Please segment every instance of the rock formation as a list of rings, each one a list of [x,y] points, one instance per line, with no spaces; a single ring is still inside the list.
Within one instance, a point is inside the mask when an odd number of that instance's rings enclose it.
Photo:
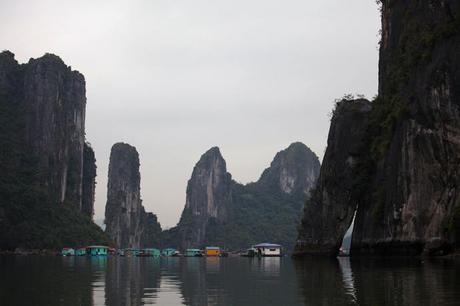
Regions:
[[[460,1],[394,1],[382,0],[382,36],[380,50],[379,79],[379,94],[368,117],[368,124],[361,128],[367,132],[362,143],[366,143],[357,154],[352,171],[354,183],[349,187],[345,185],[330,188],[320,185],[317,190],[327,190],[315,202],[308,202],[297,246],[297,255],[318,252],[336,254],[345,227],[350,223],[350,212],[339,218],[345,202],[350,203],[348,211],[357,206],[351,249],[352,255],[363,254],[447,254],[460,246],[460,207],[458,166],[460,161],[460,53]],[[323,234],[312,228],[316,223],[308,221],[316,218],[333,229]],[[330,199],[341,192],[344,187],[350,190],[349,197],[342,197],[344,202],[334,204]],[[320,177],[327,177],[331,161],[326,156]],[[328,142],[347,143],[348,139],[343,141],[333,138],[341,135],[332,135]],[[329,215],[321,214],[326,210],[333,210]],[[337,151],[347,151],[341,146]],[[347,177],[346,171],[339,174]],[[318,210],[308,208],[314,205]]]
[[[82,213],[93,219],[94,212],[95,191],[96,183],[96,161],[94,152],[89,143],[85,143],[84,147],[83,158],[83,168],[82,191],[82,207],[81,209]]]
[[[94,158],[85,165],[85,80],[83,75],[67,66],[59,57],[49,54],[37,59],[30,59],[27,64],[18,64],[12,52],[4,51],[0,53],[0,123],[1,127],[0,134],[1,159],[3,180],[0,184],[0,197],[4,197],[0,210],[4,215],[0,223],[4,222],[8,231],[16,230],[16,235],[7,243],[8,247],[24,243],[22,246],[51,247],[70,241],[95,241],[87,238],[92,235],[100,238],[104,236],[87,220],[80,220],[80,211],[92,217],[94,198],[95,171]],[[41,229],[47,226],[54,229],[39,237],[40,230],[35,227],[35,223],[47,222]],[[63,225],[71,219],[75,222],[74,226]],[[60,226],[66,226],[68,231],[59,231]],[[87,173],[91,177],[85,177],[85,169],[93,169]],[[37,235],[35,238],[25,237]],[[74,209],[72,213],[68,208]],[[20,236],[24,239],[21,243]]]
[[[201,246],[206,242],[208,222],[211,218],[215,221],[222,222],[227,218],[229,206],[231,203],[231,186],[232,182],[231,175],[227,172],[226,163],[217,147],[213,147],[204,154],[203,154],[193,170],[191,179],[188,182],[186,194],[186,204],[181,217],[179,229],[180,244],[183,249],[195,246]]]
[[[85,109],[86,105],[85,88],[85,81],[83,75],[76,71],[72,71],[58,56],[47,54],[38,59],[31,59],[27,64],[19,65],[14,58],[14,54],[8,51],[4,51],[0,54],[2,65],[2,86],[13,101],[7,102],[21,104],[24,117],[24,135],[27,149],[38,158],[38,164],[41,174],[41,182],[48,190],[48,194],[53,197],[52,201],[62,203],[67,202],[81,210],[82,196],[83,154],[85,139]]]
[[[201,156],[200,160],[196,165],[187,186],[186,204],[178,226],[165,233],[167,242],[171,245],[178,245],[183,249],[193,247],[203,247],[207,245],[217,245],[233,249],[244,248],[255,243],[268,240],[280,243],[291,249],[295,239],[291,235],[295,230],[304,201],[308,198],[310,190],[314,185],[319,172],[320,164],[315,154],[303,144],[295,143],[277,154],[269,168],[265,170],[258,182],[245,185],[235,182],[227,171],[225,162],[217,146],[211,149]]]
[[[140,192],[139,156],[136,148],[124,143],[115,143],[111,150],[108,178],[107,202],[106,206],[105,215],[106,232],[118,248],[158,247],[158,245],[146,245],[153,242],[156,237],[148,237],[147,232],[154,233],[159,226],[156,221],[156,217],[146,213],[142,204]]]
[[[297,142],[292,144],[286,149],[277,153],[269,168],[266,169],[257,183],[266,187],[272,190],[278,190],[284,193],[289,194],[303,193],[309,195],[310,190],[314,187],[320,171],[320,164],[316,155],[306,146],[303,143]]]
[[[366,100],[344,100],[338,103],[333,116],[329,133],[327,148],[316,187],[313,192],[304,209],[304,216],[301,223],[301,230],[299,234],[299,241],[296,247],[296,253],[303,252],[325,254],[336,254],[341,245],[344,236],[353,219],[357,204],[351,196],[355,185],[354,171],[359,157],[359,153],[362,148],[371,107],[371,103]]]

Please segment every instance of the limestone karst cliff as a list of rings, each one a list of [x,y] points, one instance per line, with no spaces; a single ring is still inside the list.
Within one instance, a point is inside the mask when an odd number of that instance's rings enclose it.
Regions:
[[[1,237],[2,248],[25,247],[55,247],[67,242],[89,242],[104,239],[102,234],[93,223],[79,215],[83,212],[83,189],[94,190],[95,167],[90,179],[85,177],[84,168],[94,162],[88,159],[89,164],[85,165],[84,155],[85,137],[85,109],[86,105],[85,82],[83,75],[67,66],[59,57],[49,54],[37,59],[31,59],[25,64],[19,64],[10,51],[3,51],[0,55],[0,104],[1,110],[0,127],[0,154],[2,169],[0,212],[0,227],[5,237]],[[93,212],[94,196],[85,198],[85,210]],[[64,225],[72,220],[72,224]]]
[[[165,232],[166,243],[178,246],[183,249],[191,247],[202,247],[208,245],[218,245],[232,249],[244,248],[252,244],[263,241],[271,241],[281,243],[289,249],[293,246],[295,238],[292,234],[296,229],[303,204],[308,197],[319,173],[320,163],[315,154],[302,143],[294,143],[284,150],[278,153],[269,167],[264,172],[257,182],[244,185],[235,182],[227,171],[225,162],[217,146],[211,149],[201,156],[193,171],[187,187],[186,204],[179,222],[176,227]]]
[[[303,143],[297,142],[290,145],[288,148],[277,153],[269,168],[266,169],[261,176],[257,184],[265,187],[273,191],[277,189],[282,192],[288,194],[304,194],[308,195],[310,191],[315,185],[320,169],[320,164],[316,155],[307,147]]]
[[[357,167],[357,161],[360,157],[360,152],[365,144],[364,141],[372,104],[368,101],[360,98],[360,100],[343,100],[338,103],[334,112],[328,137],[327,149],[321,167],[321,171],[316,185],[304,209],[304,215],[301,222],[299,237],[296,249],[296,253],[305,252],[316,254],[336,254],[342,243],[342,239],[351,223],[356,210],[357,203],[352,196],[356,183],[354,175]]]
[[[108,178],[107,201],[105,212],[105,216],[106,232],[118,248],[158,247],[160,245],[154,243],[159,241],[159,237],[151,237],[147,233],[156,233],[160,227],[154,215],[146,213],[142,204],[140,189],[139,155],[135,147],[125,143],[117,143],[112,146],[110,158]]]
[[[93,219],[94,211],[95,194],[96,180],[96,172],[97,168],[96,163],[95,154],[89,143],[85,143],[84,147],[83,158],[83,167],[82,190],[82,204],[81,209],[82,213],[83,213]]]
[[[350,191],[346,202],[357,207],[351,247],[352,255],[365,254],[447,254],[460,246],[460,198],[458,192],[460,181],[458,171],[460,159],[460,49],[460,1],[395,1],[383,0],[382,4],[382,35],[380,47],[379,80],[379,95],[373,103],[367,125],[363,126],[365,144],[356,155],[353,172],[353,185],[347,187]],[[344,186],[336,186],[324,193],[316,203],[308,202],[297,245],[297,255],[309,254],[321,250],[325,253],[337,254],[338,244],[343,235],[341,229],[348,226],[351,221],[349,213],[343,218],[332,219],[343,209],[343,202],[331,207],[329,199],[341,191]],[[311,227],[315,225],[307,220],[319,218],[323,224],[328,223],[330,228],[341,228],[337,231],[329,231],[326,237]],[[320,177],[329,176],[327,165],[334,161],[325,157]],[[326,209],[334,210],[329,216],[320,214]],[[336,135],[327,142],[348,142],[333,138],[341,135]],[[314,205],[318,207],[316,214],[308,207]],[[325,190],[320,182],[319,190]]]
[[[204,154],[203,154],[193,170],[191,179],[188,182],[186,194],[186,204],[182,214],[178,231],[180,244],[182,248],[186,248],[203,245],[207,238],[208,223],[211,219],[214,222],[224,222],[228,215],[228,211],[231,201],[231,188],[232,182],[231,175],[227,172],[226,163],[217,147],[213,147]]]

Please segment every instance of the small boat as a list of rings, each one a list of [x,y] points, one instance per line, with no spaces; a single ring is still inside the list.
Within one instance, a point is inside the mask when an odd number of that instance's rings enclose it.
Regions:
[[[187,257],[203,257],[203,254],[201,250],[199,249],[186,249],[184,256]]]
[[[63,248],[61,252],[61,255],[64,256],[75,256],[75,250],[72,248]]]
[[[162,250],[162,256],[169,257],[176,257],[180,256],[180,254],[176,249],[172,248],[167,248]]]
[[[161,253],[159,249],[152,248],[148,248],[146,249],[141,249],[139,253],[136,255],[139,257],[160,257]]]

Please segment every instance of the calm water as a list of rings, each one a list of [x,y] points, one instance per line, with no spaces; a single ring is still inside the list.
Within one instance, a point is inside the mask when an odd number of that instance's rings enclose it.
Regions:
[[[288,258],[267,258],[261,259],[237,258],[114,258],[11,257],[0,257],[0,305],[10,306],[17,305],[214,305],[421,305],[460,305],[460,262],[450,260],[420,260],[416,259],[368,260],[351,260],[347,259],[295,261]]]

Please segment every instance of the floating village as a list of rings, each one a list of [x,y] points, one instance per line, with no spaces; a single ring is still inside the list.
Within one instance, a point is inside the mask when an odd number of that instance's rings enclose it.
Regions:
[[[66,247],[61,250],[60,255],[63,256],[104,256],[141,257],[230,257],[234,257],[238,256],[245,257],[280,257],[284,256],[282,245],[270,243],[259,243],[261,244],[254,245],[249,249],[231,252],[225,250],[219,247],[211,246],[203,248],[205,249],[192,248],[186,249],[182,252],[174,248],[168,248],[162,249],[152,248],[136,249],[132,248],[126,249],[117,249],[107,246],[94,245],[77,248]]]

